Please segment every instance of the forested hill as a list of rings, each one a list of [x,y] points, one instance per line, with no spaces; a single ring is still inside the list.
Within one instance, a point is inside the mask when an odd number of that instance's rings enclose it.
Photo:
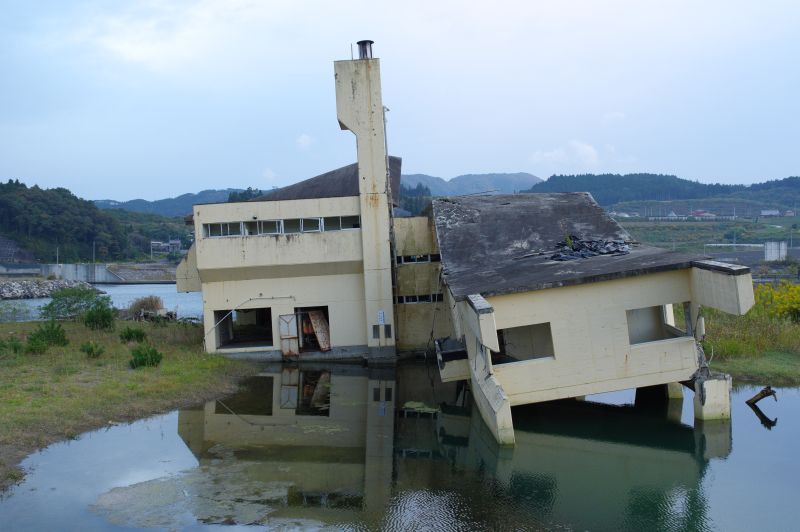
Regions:
[[[433,196],[440,196],[461,195],[493,191],[497,193],[515,193],[529,188],[542,181],[540,177],[527,173],[521,172],[519,173],[505,173],[471,174],[461,175],[448,180],[424,174],[414,174],[402,175],[401,183],[410,189],[420,185],[428,188]]]
[[[198,193],[188,193],[175,197],[152,201],[137,199],[126,201],[104,200],[96,200],[94,204],[103,209],[123,209],[128,211],[158,214],[165,216],[184,216],[191,213],[193,204],[228,202],[229,194],[242,191],[238,189],[222,189],[220,190],[204,190]]]
[[[0,234],[14,241],[21,247],[29,251],[40,261],[55,261],[57,246],[61,262],[91,261],[93,248],[98,261],[126,260],[144,256],[149,250],[149,240],[165,240],[170,237],[184,239],[188,244],[187,232],[181,220],[121,211],[105,211],[100,209],[91,201],[80,199],[64,188],[42,189],[37,186],[29,187],[18,181],[10,180],[6,183],[0,183]]]
[[[623,202],[649,200],[666,201],[684,199],[695,199],[726,195],[739,191],[746,191],[747,187],[740,185],[706,184],[679,178],[673,175],[640,173],[623,175],[612,174],[553,175],[547,180],[534,186],[525,192],[590,192],[599,204],[606,206]]]

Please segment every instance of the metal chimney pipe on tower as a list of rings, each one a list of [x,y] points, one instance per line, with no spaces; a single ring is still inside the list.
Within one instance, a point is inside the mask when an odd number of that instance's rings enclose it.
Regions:
[[[359,59],[363,60],[366,59],[373,59],[372,46],[375,42],[371,40],[362,40],[357,42],[359,54]]]

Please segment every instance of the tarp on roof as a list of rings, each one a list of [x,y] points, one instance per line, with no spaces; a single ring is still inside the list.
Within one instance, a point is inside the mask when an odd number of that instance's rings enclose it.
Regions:
[[[254,201],[275,201],[305,199],[312,199],[355,196],[359,196],[359,185],[358,164],[354,163],[305,180],[297,183],[273,190],[253,200]],[[389,156],[389,167],[391,183],[391,188],[393,195],[392,202],[396,206],[399,202],[401,167],[402,161],[401,157]]]
[[[472,294],[495,295],[536,290],[598,281],[668,270],[690,268],[693,260],[701,260],[703,256],[677,253],[631,242],[630,252],[624,255],[604,255],[566,262],[551,260],[560,243],[568,237],[630,242],[631,236],[597,204],[589,193],[527,193],[514,195],[466,196],[435,199],[433,203],[434,218],[445,279],[454,296],[460,299]]]

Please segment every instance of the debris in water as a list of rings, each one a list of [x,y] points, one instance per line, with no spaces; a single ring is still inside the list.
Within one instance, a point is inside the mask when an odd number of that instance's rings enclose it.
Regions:
[[[760,391],[755,395],[746,401],[748,405],[752,406],[759,402],[762,399],[766,397],[771,396],[777,401],[777,396],[775,391],[770,386],[766,386]]]

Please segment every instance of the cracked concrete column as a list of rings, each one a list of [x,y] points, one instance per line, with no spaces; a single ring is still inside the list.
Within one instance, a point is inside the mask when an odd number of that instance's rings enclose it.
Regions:
[[[730,419],[731,415],[731,403],[730,394],[732,383],[731,376],[723,374],[719,374],[696,379],[694,385],[695,390],[694,405],[695,419],[704,421],[715,420]]]

